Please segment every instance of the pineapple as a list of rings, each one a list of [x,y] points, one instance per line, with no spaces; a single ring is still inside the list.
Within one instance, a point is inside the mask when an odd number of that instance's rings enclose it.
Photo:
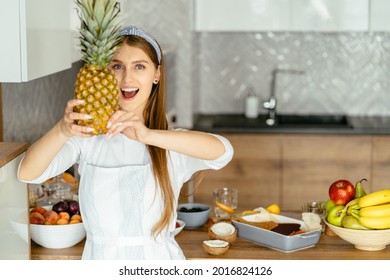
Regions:
[[[86,113],[93,117],[89,120],[77,120],[78,125],[89,126],[94,128],[93,134],[103,134],[107,132],[107,124],[109,119],[114,112],[119,109],[119,97],[120,91],[115,76],[107,66],[111,60],[121,39],[117,35],[119,27],[117,23],[119,8],[119,4],[114,0],[76,0],[79,12],[79,16],[81,21],[80,36],[80,41],[82,58],[85,63],[78,73],[74,88],[75,98],[85,100],[84,104],[75,107],[75,112]]]

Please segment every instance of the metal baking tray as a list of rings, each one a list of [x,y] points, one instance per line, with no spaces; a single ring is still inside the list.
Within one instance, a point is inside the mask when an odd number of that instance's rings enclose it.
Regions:
[[[238,234],[239,237],[255,243],[259,245],[284,252],[291,252],[308,248],[315,246],[318,242],[321,236],[322,230],[321,228],[317,230],[305,232],[305,233],[289,236],[258,227],[232,220],[233,225],[237,228]],[[275,222],[280,223],[296,223],[304,225],[304,221],[280,215],[272,214],[271,215]],[[256,214],[245,216],[245,219],[249,221],[254,221]]]

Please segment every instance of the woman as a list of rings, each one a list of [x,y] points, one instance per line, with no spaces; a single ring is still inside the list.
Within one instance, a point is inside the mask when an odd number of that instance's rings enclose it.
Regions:
[[[75,121],[89,116],[73,112],[73,108],[82,101],[76,99],[68,101],[63,118],[46,134],[28,149],[18,171],[19,179],[25,182],[40,183],[66,170],[75,163],[79,164],[80,181],[79,190],[79,202],[87,237],[82,259],[181,259],[185,258],[172,233],[175,228],[177,202],[181,187],[195,172],[207,169],[220,169],[230,161],[233,155],[233,149],[228,140],[220,136],[201,132],[169,129],[165,115],[165,75],[163,55],[157,42],[148,34],[136,27],[132,26],[122,30],[123,41],[109,66],[114,72],[122,94],[119,98],[120,110],[114,113],[107,126],[108,130],[107,135],[91,136],[89,127],[76,125]]]

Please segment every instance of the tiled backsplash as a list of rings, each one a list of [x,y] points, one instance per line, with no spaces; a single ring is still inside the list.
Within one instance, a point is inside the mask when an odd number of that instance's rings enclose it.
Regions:
[[[244,113],[244,100],[249,87],[253,89],[263,102],[270,97],[271,71],[276,68],[304,70],[304,75],[296,75],[282,74],[278,75],[276,86],[279,113],[317,113],[334,114],[345,113],[353,115],[390,115],[390,86],[389,82],[390,64],[390,33],[301,33],[297,32],[201,33],[192,32],[192,1],[184,0],[147,0],[141,1],[129,0],[122,3],[122,10],[126,18],[126,24],[135,24],[152,33],[165,49],[169,51],[167,58],[168,81],[167,92],[169,104],[175,103],[178,127],[192,127],[193,114],[198,113],[214,114],[221,113]],[[33,142],[44,133],[62,116],[66,100],[73,98],[73,84],[80,64],[74,64],[72,69],[26,83],[18,84],[3,84],[4,140]]]
[[[276,33],[263,33],[206,33],[198,35],[200,52],[198,56],[199,74],[199,88],[200,104],[199,111],[205,113],[218,113],[235,112],[239,113],[244,111],[244,99],[250,87],[264,101],[270,97],[271,71],[276,68],[287,69],[293,69],[305,71],[304,75],[279,74],[276,83],[277,110],[281,113],[316,113],[333,114],[344,113],[354,115],[390,115],[390,80],[388,74],[390,70],[390,33],[294,33],[284,32]]]
[[[66,103],[69,99],[73,98],[73,87],[76,77],[78,71],[82,63],[75,63],[71,69],[31,81],[23,83],[15,83],[3,84],[3,112],[4,134],[4,141],[17,142],[19,141],[24,142],[31,143],[39,138],[51,128],[54,124],[60,120],[63,115]]]

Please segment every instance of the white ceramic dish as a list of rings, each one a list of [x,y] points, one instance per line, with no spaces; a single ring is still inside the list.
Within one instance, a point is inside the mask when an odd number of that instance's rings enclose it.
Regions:
[[[358,230],[345,228],[336,226],[329,223],[325,221],[326,225],[335,233],[342,239],[354,245],[354,247],[361,250],[370,251],[377,251],[382,250],[386,248],[386,246],[390,244],[390,229],[378,230]]]
[[[44,225],[30,224],[30,236],[33,241],[43,247],[53,249],[59,249],[71,247],[82,241],[86,236],[86,232],[83,223],[75,223],[77,224],[54,225]],[[45,206],[44,208],[47,210],[51,210],[53,206]]]
[[[175,228],[175,230],[173,232],[174,236],[175,236],[181,232],[185,226],[185,225],[184,221],[177,219],[177,221],[176,221],[180,226]]]
[[[46,248],[57,249],[72,247],[84,239],[86,235],[85,229],[83,223],[76,224],[56,225],[40,225],[30,224],[30,229],[31,239],[36,243]]]
[[[315,246],[318,242],[320,238],[322,232],[321,228],[317,230],[291,236],[284,235],[279,233],[257,227],[247,224],[232,220],[232,224],[237,227],[238,237],[246,239],[255,243],[266,247],[284,252],[290,252],[304,249],[309,248]],[[304,222],[301,220],[295,219],[281,215],[271,214],[273,220],[278,223],[297,223],[303,226]],[[255,221],[256,214],[252,215],[245,216],[245,219],[249,221]]]

